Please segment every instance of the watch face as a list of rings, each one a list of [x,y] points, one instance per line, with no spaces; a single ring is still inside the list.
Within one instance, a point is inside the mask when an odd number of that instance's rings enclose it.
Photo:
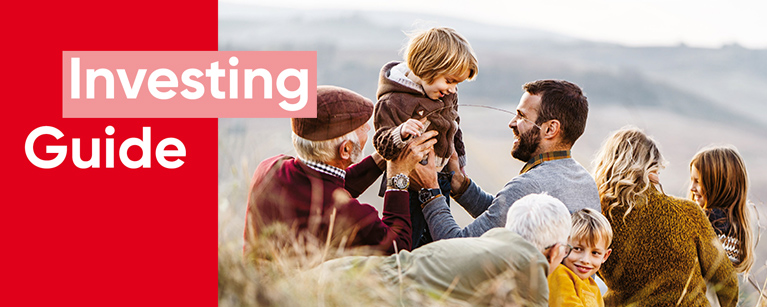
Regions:
[[[391,178],[391,185],[397,188],[398,189],[407,189],[409,185],[409,179],[406,175],[402,174],[398,174]]]
[[[396,179],[396,186],[401,189],[407,188],[407,182],[404,176],[398,176]]]
[[[425,189],[421,189],[419,192],[419,199],[422,203],[429,199],[430,194],[429,191]]]

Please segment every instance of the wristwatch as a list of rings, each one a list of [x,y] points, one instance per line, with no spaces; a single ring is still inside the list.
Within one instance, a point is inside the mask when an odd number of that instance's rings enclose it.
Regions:
[[[387,186],[395,188],[401,190],[406,190],[409,186],[409,178],[406,174],[400,173],[388,179],[387,184]]]
[[[422,205],[424,204],[433,198],[438,196],[441,195],[441,190],[436,188],[432,189],[427,189],[423,188],[419,191],[418,198]]]

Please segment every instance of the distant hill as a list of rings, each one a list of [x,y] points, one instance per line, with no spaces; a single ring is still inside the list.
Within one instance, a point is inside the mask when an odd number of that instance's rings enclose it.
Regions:
[[[489,25],[452,18],[405,13],[322,10],[294,10],[238,5],[222,3],[220,7],[219,40],[220,50],[318,50],[318,83],[323,84],[339,84],[373,97],[375,91],[375,79],[381,66],[388,61],[400,59],[399,50],[407,40],[402,31],[436,25],[447,25],[455,28],[470,40],[480,60],[480,72],[477,81],[460,86],[462,96],[498,105],[519,94],[519,88],[524,82],[541,78],[556,78],[572,80],[584,88],[594,105],[616,104],[630,106],[651,106],[669,110],[683,115],[717,121],[744,128],[755,127],[767,130],[767,72],[767,50],[750,50],[734,46],[717,49],[688,48],[684,46],[657,48],[631,48],[610,44],[587,42],[543,31]]]

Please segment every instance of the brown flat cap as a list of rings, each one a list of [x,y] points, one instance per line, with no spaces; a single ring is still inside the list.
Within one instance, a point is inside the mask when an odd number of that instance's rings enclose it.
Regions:
[[[320,141],[333,139],[344,135],[355,130],[367,122],[371,117],[373,113],[373,103],[368,99],[353,91],[344,88],[333,86],[317,86],[317,118],[291,118],[292,129],[295,134],[305,139],[313,141]]]

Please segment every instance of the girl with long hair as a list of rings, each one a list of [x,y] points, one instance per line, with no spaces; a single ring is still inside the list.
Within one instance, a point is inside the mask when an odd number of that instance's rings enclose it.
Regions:
[[[747,205],[748,177],[745,165],[736,148],[729,146],[706,147],[694,155],[690,164],[691,185],[690,192],[690,198],[695,201],[703,208],[735,269],[739,273],[748,272],[754,262],[754,245],[750,213]]]

